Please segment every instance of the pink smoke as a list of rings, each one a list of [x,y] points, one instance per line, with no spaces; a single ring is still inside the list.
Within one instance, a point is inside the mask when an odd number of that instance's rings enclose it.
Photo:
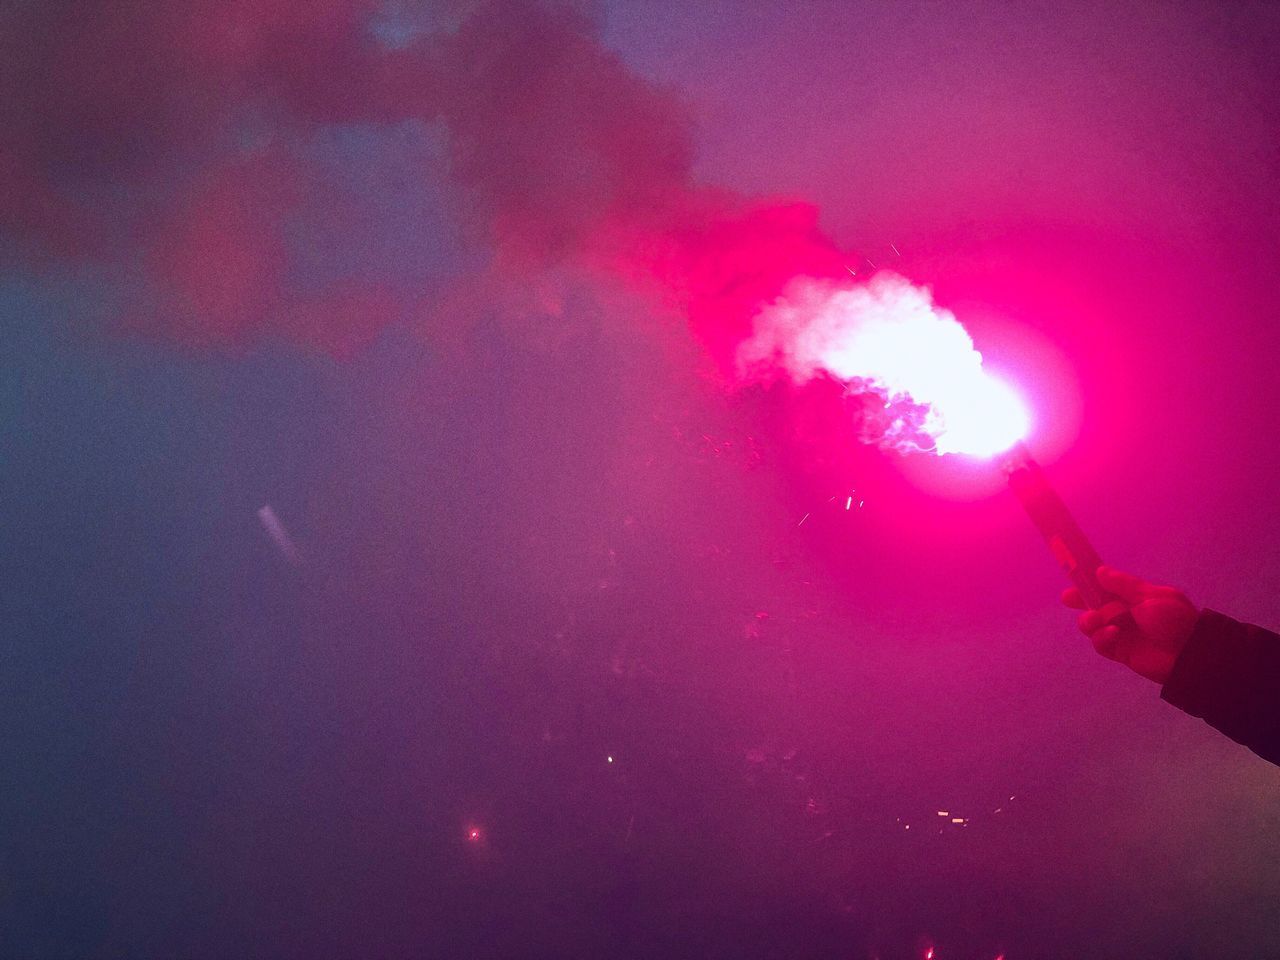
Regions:
[[[69,257],[98,262],[135,280],[121,326],[196,347],[222,347],[277,336],[344,356],[361,348],[391,322],[413,318],[434,337],[486,314],[527,314],[560,323],[558,277],[619,279],[684,316],[726,376],[733,377],[762,311],[803,277],[832,290],[850,287],[843,251],[819,228],[816,208],[801,202],[757,201],[696,182],[692,172],[694,152],[690,121],[677,95],[640,78],[600,43],[595,23],[572,6],[532,0],[498,0],[436,9],[437,29],[408,30],[393,43],[374,35],[378,5],[367,0],[152,4],[106,0],[10,5],[0,16],[0,81],[15,94],[0,105],[0,124],[11,133],[0,161],[8,175],[0,192],[0,224],[29,262],[47,264]],[[289,231],[334,210],[355,220],[364,215],[357,200],[311,168],[307,140],[330,124],[358,124],[390,131],[415,122],[443,131],[448,175],[459,189],[465,239],[488,253],[486,265],[461,276],[425,310],[410,282],[393,276],[344,277],[315,287],[301,281]],[[790,348],[776,344],[753,358],[787,361]],[[864,376],[827,363],[826,371],[845,380]]]

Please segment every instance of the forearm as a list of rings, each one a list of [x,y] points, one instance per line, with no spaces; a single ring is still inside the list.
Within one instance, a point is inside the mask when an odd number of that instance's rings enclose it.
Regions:
[[[1161,692],[1162,698],[1190,714],[1202,718],[1217,730],[1271,762],[1280,765],[1280,635],[1204,609]]]

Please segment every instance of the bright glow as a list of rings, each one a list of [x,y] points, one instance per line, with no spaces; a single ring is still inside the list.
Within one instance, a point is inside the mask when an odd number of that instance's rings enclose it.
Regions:
[[[469,842],[476,843],[482,839],[482,831],[477,827],[470,827],[467,831],[467,838]]]
[[[1029,416],[1019,397],[1008,385],[986,374],[979,367],[968,384],[955,383],[955,389],[942,402],[934,401],[930,406],[938,418],[937,447],[939,453],[957,453],[980,457],[991,457],[1006,450],[1025,436],[1029,428]]]
[[[607,758],[607,762],[611,764],[614,762],[614,758],[612,755],[608,755]]]
[[[779,299],[765,308],[756,318],[754,335],[739,348],[738,362],[741,373],[767,380],[779,366],[801,383],[825,372],[848,383],[857,392],[874,391],[883,397],[886,414],[865,439],[903,450],[931,448],[937,452],[989,457],[1014,445],[1030,428],[1027,410],[1011,388],[988,374],[970,336],[952,313],[933,304],[930,291],[889,272],[878,273],[869,283],[851,286],[805,278],[793,282]]]

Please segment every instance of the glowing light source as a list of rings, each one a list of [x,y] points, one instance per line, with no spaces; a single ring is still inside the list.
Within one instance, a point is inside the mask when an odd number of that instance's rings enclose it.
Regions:
[[[1018,395],[1006,384],[979,369],[952,385],[944,400],[932,402],[932,412],[938,419],[937,449],[941,453],[957,453],[980,457],[990,457],[1007,449],[1025,436],[1029,428],[1029,416]]]
[[[478,826],[470,826],[466,832],[466,837],[469,843],[479,843],[483,838],[483,832]]]
[[[856,393],[875,393],[883,399],[885,413],[871,426],[864,424],[864,439],[897,449],[989,457],[1008,449],[1029,431],[1029,415],[1015,391],[983,369],[982,358],[968,333],[952,313],[933,304],[931,292],[885,270],[866,283],[852,286],[803,278],[792,283],[781,297],[757,314],[753,336],[741,345],[737,359],[742,373],[768,379],[779,367],[800,383],[825,373],[849,384]]]

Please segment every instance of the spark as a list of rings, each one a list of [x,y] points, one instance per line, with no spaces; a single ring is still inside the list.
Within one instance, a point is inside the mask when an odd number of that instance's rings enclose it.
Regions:
[[[614,763],[614,758],[612,755],[608,755],[606,759],[607,759],[607,763],[611,764]]]
[[[868,258],[866,258],[868,263],[873,270],[878,269],[874,263]]]
[[[850,267],[846,264],[846,269],[850,274],[852,276],[856,277],[857,273]]]
[[[966,823],[965,818],[951,818],[951,823],[956,824],[962,824]]]
[[[925,960],[934,960],[934,949],[931,947],[926,950],[925,955]]]
[[[467,829],[467,840],[472,843],[478,843],[482,838],[483,834],[479,827],[473,826]]]
[[[850,510],[852,503],[852,496],[848,496],[846,503],[846,508],[845,506],[846,511]]]
[[[809,518],[810,514],[807,512],[802,518],[796,526],[801,526]]]
[[[901,257],[901,254],[893,243],[890,243],[890,246],[896,256]]]
[[[949,811],[944,811],[940,810],[936,812],[939,817],[949,817],[950,815]]]
[[[296,566],[300,561],[300,555],[295,545],[279,519],[270,505],[265,505],[257,511],[257,515],[265,531],[288,561]]]

